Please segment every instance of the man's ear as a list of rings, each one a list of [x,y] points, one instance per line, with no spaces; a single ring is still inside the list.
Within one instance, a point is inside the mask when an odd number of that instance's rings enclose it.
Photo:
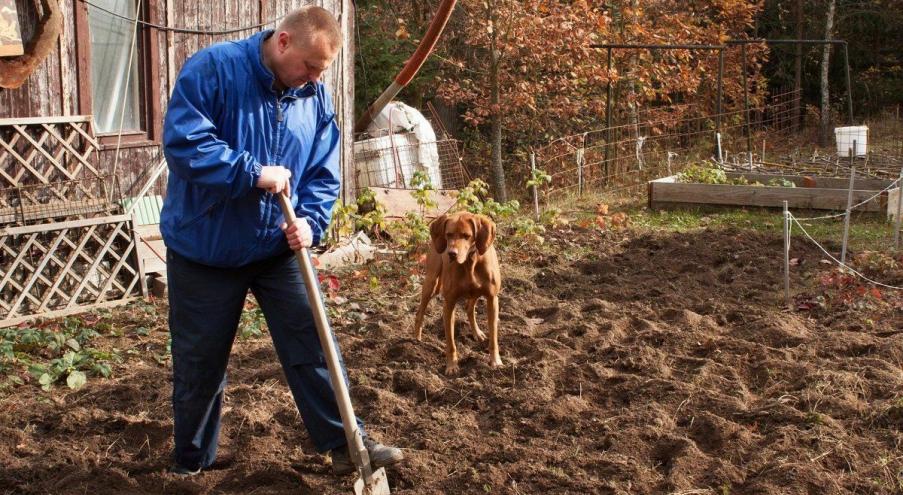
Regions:
[[[432,221],[430,225],[430,231],[431,243],[434,249],[437,253],[442,254],[447,249],[447,242],[445,232],[447,219],[447,215],[443,214]]]
[[[483,255],[494,242],[496,225],[489,217],[482,215],[477,215],[478,224],[479,228],[476,237],[476,246],[480,255]]]

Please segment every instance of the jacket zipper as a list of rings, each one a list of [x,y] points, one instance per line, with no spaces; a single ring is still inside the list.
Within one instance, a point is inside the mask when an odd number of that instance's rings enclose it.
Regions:
[[[276,118],[275,135],[273,151],[272,164],[279,164],[280,158],[280,148],[282,124],[284,120],[284,116],[282,108],[282,101],[286,96],[276,96],[275,100],[276,114]],[[265,208],[264,223],[262,227],[263,233],[262,239],[265,240],[269,237],[269,226],[275,205],[275,199],[273,194],[267,193]]]

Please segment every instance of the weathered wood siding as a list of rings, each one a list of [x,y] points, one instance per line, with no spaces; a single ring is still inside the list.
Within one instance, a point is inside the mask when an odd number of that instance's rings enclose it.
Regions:
[[[191,0],[143,0],[152,6],[155,23],[183,28],[217,31],[253,25],[277,19],[293,9],[311,3],[315,3],[333,12],[345,28],[345,42],[341,56],[323,77],[334,97],[345,139],[343,146],[343,168],[351,162],[350,130],[353,119],[353,8],[351,0],[323,0],[312,2],[301,0],[209,0],[202,2]],[[0,88],[0,118],[56,116],[82,114],[79,103],[79,56],[76,43],[76,9],[85,7],[80,0],[59,0],[65,17],[58,49],[45,59],[22,87],[14,90]],[[201,48],[220,41],[247,37],[261,29],[255,27],[241,32],[223,35],[206,35],[158,32],[156,50],[159,63],[158,82],[160,108],[165,111],[172,80],[188,57]],[[143,182],[142,178],[150,165],[157,163],[162,154],[158,142],[120,147],[116,174],[124,191],[136,192]],[[43,14],[40,0],[16,0],[23,38],[26,42],[31,39],[38,21]],[[101,167],[112,172],[117,153],[115,142],[99,152]]]

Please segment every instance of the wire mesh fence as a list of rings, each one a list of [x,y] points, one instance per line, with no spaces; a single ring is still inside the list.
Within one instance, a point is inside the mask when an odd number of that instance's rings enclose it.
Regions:
[[[459,189],[466,185],[468,177],[462,164],[458,140],[444,138],[429,142],[422,142],[414,132],[396,133],[387,132],[378,136],[362,135],[354,142],[354,160],[357,171],[355,187],[359,190],[367,187],[379,187],[405,189],[413,189],[412,180],[416,172],[423,172],[429,178],[432,185],[436,190]]]
[[[699,116],[699,109],[687,104],[636,111],[633,123],[624,124],[559,138],[536,151],[536,165],[552,177],[552,182],[546,193],[552,195],[568,192],[581,193],[589,189],[616,191],[641,187],[650,179],[679,172],[690,163],[703,159],[711,159],[724,162],[731,148],[736,156],[752,157],[752,143],[767,134],[778,136],[791,132],[793,125],[794,106],[799,103],[799,93],[791,91],[772,96],[760,107]]]
[[[118,183],[115,177],[107,176],[9,188],[0,190],[0,225],[30,225],[64,221],[73,219],[115,214],[120,208],[119,202],[120,198]]]

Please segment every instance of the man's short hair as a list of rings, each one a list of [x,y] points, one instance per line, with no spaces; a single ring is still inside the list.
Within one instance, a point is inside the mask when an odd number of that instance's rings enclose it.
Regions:
[[[317,35],[323,36],[332,49],[336,50],[342,45],[342,35],[340,25],[332,14],[324,8],[312,5],[299,8],[285,16],[277,30],[289,32],[294,38],[310,41]]]

